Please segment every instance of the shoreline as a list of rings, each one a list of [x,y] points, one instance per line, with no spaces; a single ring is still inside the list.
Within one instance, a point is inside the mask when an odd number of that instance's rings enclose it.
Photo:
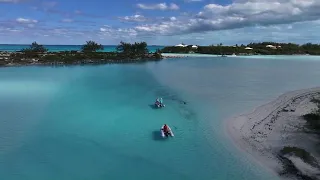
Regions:
[[[86,62],[80,61],[71,63],[57,62],[58,63],[43,62],[39,63],[41,62],[20,63],[16,63],[0,64],[0,68],[13,67],[28,67],[32,66],[45,67],[57,67],[76,66],[97,66],[102,65],[121,64],[135,64],[151,62],[155,62],[163,60],[164,59],[144,59],[142,60],[110,60],[96,61],[92,60]]]
[[[292,134],[296,133],[302,125],[300,119],[294,117],[300,117],[300,116],[311,112],[314,107],[310,102],[311,98],[320,95],[320,87],[316,87],[314,88],[304,89],[285,93],[277,97],[276,99],[255,108],[253,110],[226,120],[225,125],[225,131],[232,142],[242,153],[246,153],[250,158],[269,171],[276,174],[280,177],[279,173],[283,171],[283,165],[278,153],[280,149],[286,145],[299,146],[297,143],[292,143]],[[294,118],[295,127],[292,126],[293,120]],[[302,103],[305,107],[300,107]]]
[[[227,57],[231,58],[232,57],[239,58],[246,57],[244,58],[253,57],[280,57],[284,56],[297,57],[314,57],[319,58],[320,56],[320,55],[309,55],[303,54],[285,55],[286,54],[281,55],[277,54],[271,55],[227,55],[223,56],[216,54],[210,54],[192,53],[162,53],[162,56],[166,58],[177,58],[194,57]]]

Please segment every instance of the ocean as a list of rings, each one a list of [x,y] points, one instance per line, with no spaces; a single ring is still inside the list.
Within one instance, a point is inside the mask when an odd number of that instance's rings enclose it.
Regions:
[[[83,45],[44,45],[44,47],[48,49],[49,52],[68,51],[72,51],[70,50],[76,51],[80,51],[82,46]],[[27,48],[31,45],[17,45],[13,44],[9,45],[0,44],[0,51],[5,51],[10,52],[19,51],[23,49]],[[116,51],[116,45],[104,45],[104,49],[103,52],[109,52]],[[154,52],[158,49],[162,49],[164,47],[162,46],[148,46],[148,48],[150,52]]]
[[[161,180],[165,178],[172,180],[221,180],[226,179],[249,180],[269,180],[278,178],[236,147],[225,132],[224,123],[231,117],[250,111],[255,107],[272,100],[286,91],[318,86],[320,85],[320,58],[316,57],[304,58],[284,55],[280,58],[257,56],[248,58],[194,57],[173,59],[137,64],[54,67],[13,67],[0,69],[0,179],[11,180],[69,180],[146,179]],[[175,137],[166,139],[160,137],[160,128],[165,122],[174,130]],[[166,107],[162,109],[154,109],[152,105],[157,97],[163,97]]]

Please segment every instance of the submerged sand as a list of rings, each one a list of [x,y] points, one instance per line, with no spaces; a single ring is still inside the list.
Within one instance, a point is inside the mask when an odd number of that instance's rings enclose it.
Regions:
[[[307,89],[285,93],[275,100],[257,108],[252,112],[235,117],[229,120],[227,125],[228,129],[228,133],[238,147],[250,154],[263,165],[272,170],[278,173],[283,172],[283,163],[279,157],[279,153],[282,148],[286,146],[292,146],[302,148],[314,155],[320,157],[314,147],[317,138],[312,135],[304,133],[303,128],[306,122],[300,117],[306,114],[310,113],[317,108],[316,104],[312,103],[311,99],[320,97],[320,87]],[[320,178],[320,170],[305,163],[300,159],[296,157],[287,157],[303,175],[311,176],[316,179]],[[290,177],[291,179],[295,177]]]

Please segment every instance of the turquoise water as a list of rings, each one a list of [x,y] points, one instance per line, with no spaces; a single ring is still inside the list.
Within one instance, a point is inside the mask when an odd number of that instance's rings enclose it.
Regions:
[[[77,51],[81,50],[82,45],[44,45],[50,52],[65,51],[70,51],[72,50]],[[0,51],[9,51],[7,52],[19,51],[21,50],[29,47],[29,45],[1,45],[0,43]],[[104,45],[104,52],[107,52],[116,51],[116,46],[114,45]],[[158,49],[162,49],[164,47],[162,46],[149,46],[148,48],[150,52],[154,52]]]
[[[276,60],[271,59],[235,58],[190,58],[170,59],[142,64],[61,67],[57,68],[41,67],[1,68],[0,74],[0,179],[13,180],[29,179],[34,180],[69,180],[146,179],[197,179],[206,180],[213,179],[262,180],[277,179],[272,174],[239,152],[229,139],[224,131],[223,122],[230,117],[243,112],[272,99],[286,91],[316,86],[320,86],[320,60],[304,60],[287,58]],[[174,138],[164,140],[160,138],[159,128],[164,123],[168,123],[176,134]],[[165,109],[154,109],[150,106],[158,95],[163,97],[166,105]]]

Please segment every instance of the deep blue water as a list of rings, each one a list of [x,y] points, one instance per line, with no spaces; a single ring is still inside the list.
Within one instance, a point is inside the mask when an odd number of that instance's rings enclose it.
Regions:
[[[65,51],[69,51],[73,50],[76,51],[80,51],[82,46],[83,45],[44,45],[50,52]],[[21,50],[29,47],[29,45],[1,45],[0,43],[0,51],[9,51],[7,52],[19,51]],[[116,51],[116,45],[104,45],[104,50],[102,51],[107,52]],[[154,52],[158,49],[160,49],[164,47],[162,46],[149,46],[148,48],[150,52]]]
[[[47,67],[0,68],[0,179],[13,180],[29,179],[34,180],[70,180],[145,179],[162,180],[163,178],[176,180],[183,179],[193,179],[210,180],[214,179],[261,180],[278,179],[269,172],[239,152],[227,136],[223,127],[224,121],[230,117],[251,109],[275,98],[286,91],[316,86],[320,86],[320,59],[304,60],[285,57],[281,59],[227,58],[218,58],[192,58],[170,59],[142,64],[62,67],[57,68]],[[175,137],[163,140],[160,136],[159,128],[165,123],[169,124],[175,133]],[[150,106],[158,96],[164,97],[165,109],[154,109]]]

